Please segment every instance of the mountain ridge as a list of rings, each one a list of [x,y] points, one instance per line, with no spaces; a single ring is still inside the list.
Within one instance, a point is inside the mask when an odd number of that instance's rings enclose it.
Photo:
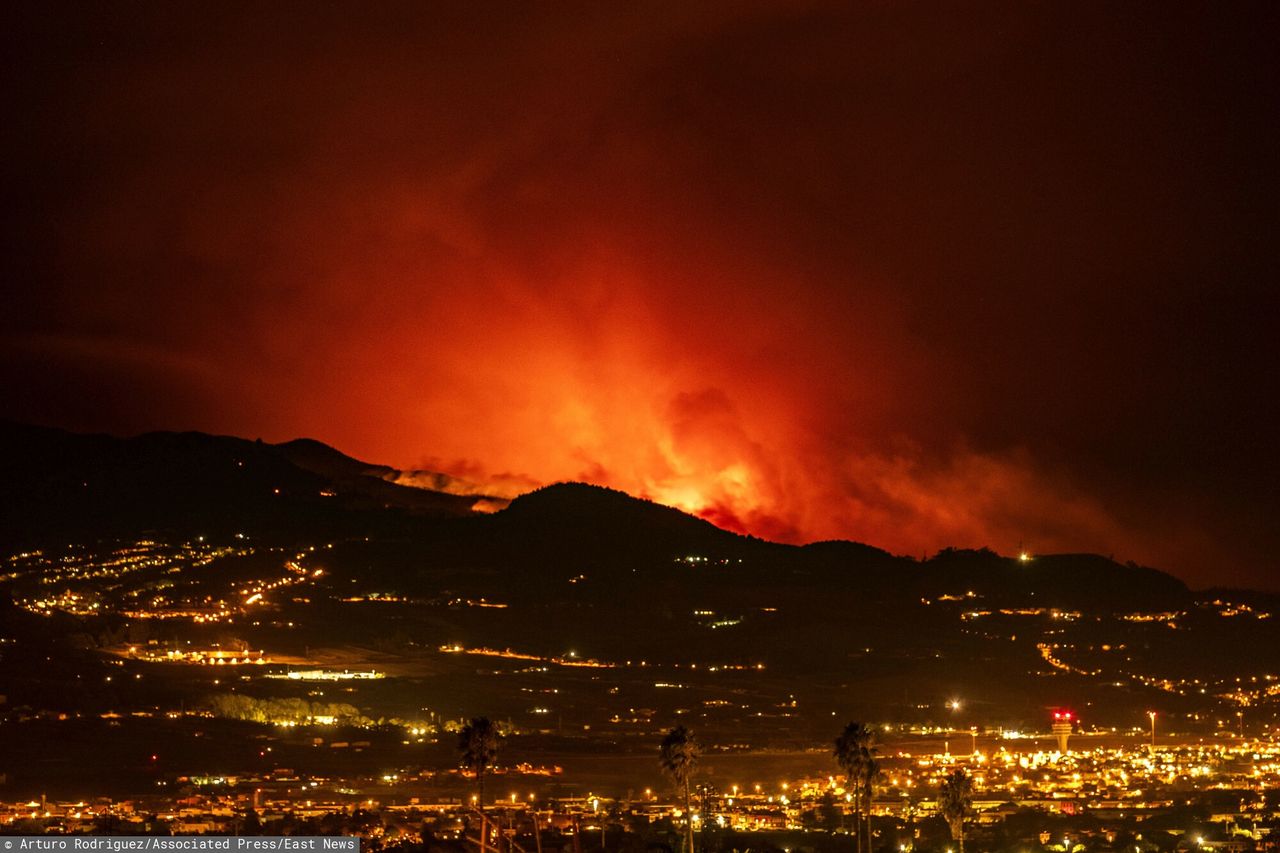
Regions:
[[[1120,722],[1147,707],[1200,713],[1236,688],[1235,679],[1274,672],[1278,603],[1262,594],[1225,590],[1197,593],[1168,573],[1095,554],[1000,555],[986,548],[946,548],[926,558],[899,555],[846,539],[794,545],[744,536],[674,508],[608,488],[574,481],[552,484],[519,496],[498,513],[476,512],[472,498],[412,489],[382,480],[388,470],[308,439],[277,444],[197,433],[156,433],[125,439],[0,424],[0,548],[11,571],[0,595],[27,608],[32,638],[54,624],[77,636],[134,630],[134,594],[164,583],[167,608],[203,607],[210,596],[240,610],[234,631],[245,642],[297,653],[318,645],[383,650],[441,667],[442,691],[463,683],[507,714],[529,709],[529,697],[492,679],[494,663],[510,652],[537,677],[600,710],[599,686],[572,667],[553,677],[565,655],[602,662],[650,661],[670,668],[661,676],[638,673],[643,689],[624,700],[640,708],[686,708],[696,662],[714,701],[742,702],[725,689],[748,670],[763,716],[751,722],[771,729],[797,698],[804,708],[861,707],[911,717],[935,699],[965,695],[1010,709],[1016,720],[1065,702]],[[164,553],[227,552],[208,567],[140,568],[124,587],[62,570],[64,553],[111,563],[138,548]],[[302,552],[311,574],[251,606],[238,577],[294,578],[289,562]],[[221,641],[222,626],[143,619],[167,640]],[[51,592],[89,596],[105,608],[101,616],[60,612],[50,620],[42,606]],[[15,548],[35,537],[60,548]],[[807,711],[795,726],[825,722]]]
[[[301,438],[279,443],[194,432],[151,432],[124,439],[0,421],[0,508],[4,508],[0,537],[17,545],[32,538],[121,533],[170,528],[177,532],[245,530],[259,536],[294,536],[321,531],[330,533],[427,536],[464,562],[473,554],[506,563],[521,559],[536,563],[572,562],[633,568],[678,559],[736,561],[775,567],[787,576],[839,577],[856,568],[865,582],[887,592],[928,591],[966,585],[994,599],[1040,595],[1064,607],[1088,598],[1122,609],[1127,598],[1141,596],[1145,602],[1175,603],[1190,594],[1186,585],[1168,573],[1091,554],[1039,555],[1026,563],[985,549],[945,549],[924,560],[890,554],[872,545],[841,539],[790,546],[732,532],[681,510],[603,486],[571,481],[553,483],[518,496],[500,511],[486,517],[475,509],[482,498],[397,484],[398,469],[359,460],[315,439]]]

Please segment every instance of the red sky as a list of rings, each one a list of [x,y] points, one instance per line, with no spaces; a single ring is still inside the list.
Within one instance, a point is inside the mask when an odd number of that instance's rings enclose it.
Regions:
[[[677,505],[733,528],[788,541],[849,537],[917,556],[947,545],[1096,551],[1172,569],[1194,583],[1277,584],[1274,319],[1277,118],[1273,7],[1189,8],[1015,4],[963,11],[885,3],[854,11],[790,4],[466,7],[470,5],[228,6],[205,18],[197,6],[5,9],[5,276],[9,309],[0,319],[0,384],[10,417],[86,430],[197,429],[278,440],[311,435],[367,460],[524,484],[583,478]]]

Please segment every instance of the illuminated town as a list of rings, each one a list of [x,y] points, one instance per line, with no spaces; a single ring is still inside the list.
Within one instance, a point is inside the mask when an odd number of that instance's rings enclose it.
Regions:
[[[948,773],[965,768],[975,780],[967,843],[985,849],[1095,850],[1100,849],[1172,850],[1177,849],[1249,850],[1274,849],[1280,837],[1280,811],[1274,798],[1280,786],[1280,748],[1275,742],[1237,739],[1151,744],[1096,735],[1076,735],[1078,746],[1065,753],[1044,750],[1040,738],[1010,733],[982,739],[983,749],[962,755],[930,750],[926,740],[909,752],[901,740],[881,756],[881,773],[870,808],[874,847],[904,850],[948,847],[939,826],[938,787]],[[177,789],[123,800],[55,801],[47,798],[3,804],[0,820],[16,833],[117,831],[139,833],[357,833],[378,845],[439,844],[479,832],[477,801],[458,771],[395,768],[374,776],[347,779],[306,775],[281,767],[259,776],[179,776],[156,784]],[[687,817],[667,791],[631,790],[625,795],[548,793],[547,781],[560,779],[562,769],[500,764],[491,769],[498,793],[485,809],[499,836],[517,845],[529,842],[535,826],[579,847],[626,846],[625,837],[662,838]],[[722,778],[699,780],[693,822],[704,844],[745,843],[755,846],[826,846],[816,839],[848,835],[851,797],[839,775],[816,773],[792,778],[734,782]],[[816,768],[825,763],[820,750],[807,756]]]
[[[701,754],[689,810],[702,847],[820,848],[853,843],[859,807],[848,777],[818,733],[840,721],[841,693],[804,693],[788,663],[746,634],[787,625],[787,607],[744,599],[745,587],[711,607],[724,580],[751,578],[751,558],[685,554],[662,569],[691,583],[682,642],[639,658],[570,648],[551,653],[525,623],[561,596],[602,608],[586,573],[564,572],[563,591],[488,588],[481,578],[431,591],[352,571],[382,546],[362,539],[289,549],[235,534],[231,545],[152,539],[13,554],[4,566],[17,635],[2,638],[6,663],[55,625],[78,651],[53,679],[98,680],[89,700],[38,706],[12,697],[0,709],[15,755],[27,744],[112,738],[126,779],[84,788],[60,773],[29,776],[48,756],[2,768],[10,793],[0,819],[14,833],[357,833],[380,846],[479,844],[481,814],[473,774],[460,769],[454,744],[489,682],[499,686],[488,707],[501,740],[485,794],[486,845],[623,848],[640,842],[677,844],[690,816],[656,759],[656,745],[677,721],[698,735]],[[872,849],[946,851],[957,842],[940,807],[940,787],[959,769],[972,781],[965,839],[970,850],[1271,849],[1279,839],[1280,748],[1276,674],[1248,664],[1211,675],[1180,671],[1151,648],[1199,630],[1210,642],[1219,626],[1271,632],[1271,611],[1239,600],[1189,597],[1177,610],[1114,610],[1020,604],[982,581],[967,589],[902,600],[914,617],[976,649],[1017,649],[1042,709],[1006,713],[982,694],[1000,685],[974,672],[969,693],[881,704],[881,717],[867,724],[877,764],[869,804]],[[204,740],[226,754],[212,763],[189,745]],[[404,624],[394,644],[367,627]],[[1013,564],[1033,572],[1043,559],[1023,554]],[[719,636],[710,653],[693,660],[687,652]],[[337,615],[354,636],[321,629]],[[429,642],[440,630],[475,639]],[[405,703],[406,691],[437,698],[425,704]]]

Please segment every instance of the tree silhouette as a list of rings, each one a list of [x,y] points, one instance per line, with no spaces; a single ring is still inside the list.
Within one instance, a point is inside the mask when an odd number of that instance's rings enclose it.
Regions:
[[[876,751],[875,747],[869,747],[867,755],[861,767],[860,791],[864,814],[865,850],[870,853],[872,847],[871,824],[871,808],[874,795],[881,776],[879,761],[875,756]]]
[[[946,777],[939,788],[938,801],[939,811],[947,822],[953,838],[958,844],[960,853],[964,853],[964,820],[972,807],[972,779],[964,769],[957,769]]]
[[[833,755],[846,777],[846,790],[852,795],[855,818],[855,846],[858,853],[869,851],[871,846],[869,817],[871,800],[879,771],[879,765],[876,759],[876,749],[872,744],[873,735],[869,727],[859,722],[849,722],[835,741]],[[865,849],[863,843],[864,831],[866,840]]]
[[[661,742],[659,760],[663,771],[683,791],[686,826],[686,844],[685,853],[693,853],[694,842],[690,790],[690,781],[700,755],[700,747],[691,732],[682,724],[669,731]]]
[[[484,778],[487,771],[493,764],[496,758],[499,734],[493,723],[487,717],[478,717],[473,719],[460,730],[458,744],[461,767],[476,774],[478,789],[477,798],[480,811],[484,812]]]

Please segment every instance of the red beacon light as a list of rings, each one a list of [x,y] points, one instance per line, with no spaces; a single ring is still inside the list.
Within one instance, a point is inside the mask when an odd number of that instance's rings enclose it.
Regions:
[[[1073,729],[1072,716],[1071,711],[1054,711],[1053,716],[1052,732],[1058,743],[1058,751],[1064,754],[1068,753],[1068,741]]]

